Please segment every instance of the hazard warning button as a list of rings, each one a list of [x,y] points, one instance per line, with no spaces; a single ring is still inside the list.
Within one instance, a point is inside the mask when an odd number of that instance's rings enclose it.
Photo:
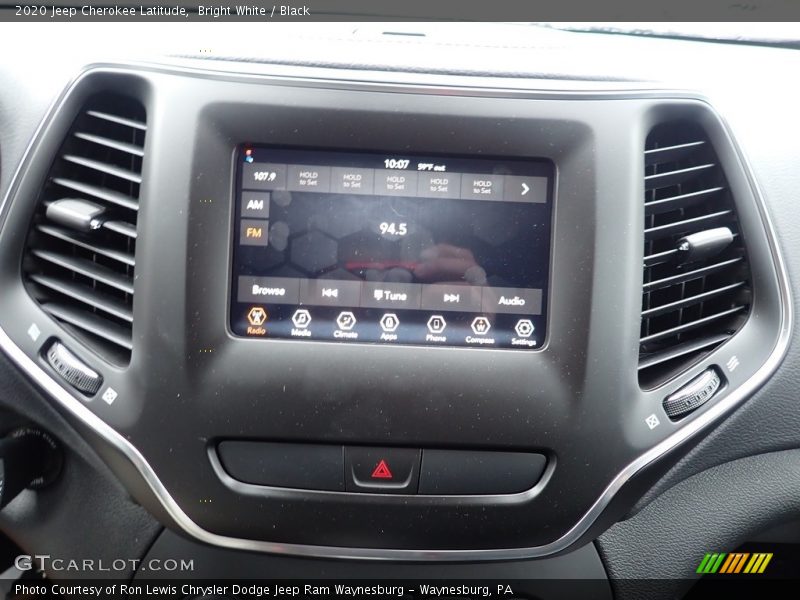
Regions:
[[[403,494],[416,494],[418,485],[420,460],[421,453],[419,449],[397,448],[355,447],[345,447],[346,490],[354,492],[388,493]]]

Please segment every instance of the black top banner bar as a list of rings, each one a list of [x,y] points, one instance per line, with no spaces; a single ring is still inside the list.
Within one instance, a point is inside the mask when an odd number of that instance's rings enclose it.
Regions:
[[[44,2],[13,3],[6,0],[0,0],[0,20],[9,22],[95,21],[104,22],[203,21],[207,22],[340,21],[564,21],[598,22],[609,21],[777,22],[800,21],[800,1],[792,0],[496,0],[282,0],[275,4],[254,0],[229,1],[225,0],[157,2],[134,2],[127,0],[60,0],[56,3]]]

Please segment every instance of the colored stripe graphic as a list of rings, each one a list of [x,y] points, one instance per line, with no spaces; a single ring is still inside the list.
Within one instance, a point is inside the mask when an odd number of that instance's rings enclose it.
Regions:
[[[706,554],[698,567],[696,573],[705,574],[712,574],[717,572],[726,556],[726,553],[706,553]]]
[[[750,556],[749,553],[731,553],[723,565],[719,572],[724,574],[737,573],[741,570],[747,558]]]
[[[773,555],[772,553],[755,553],[744,571],[745,573],[758,574],[763,573],[768,563],[770,562]]]
[[[706,553],[701,562],[697,568],[696,573],[701,574],[737,574],[741,573],[748,574],[762,574],[773,557],[773,553]]]

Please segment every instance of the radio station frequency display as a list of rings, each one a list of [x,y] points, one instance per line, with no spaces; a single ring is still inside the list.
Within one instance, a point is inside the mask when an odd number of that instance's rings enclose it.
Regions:
[[[233,237],[234,241],[230,324],[234,335],[252,338],[488,348],[536,349],[542,346],[546,334],[553,200],[553,163],[544,160],[475,158],[287,149],[247,145],[239,149]]]

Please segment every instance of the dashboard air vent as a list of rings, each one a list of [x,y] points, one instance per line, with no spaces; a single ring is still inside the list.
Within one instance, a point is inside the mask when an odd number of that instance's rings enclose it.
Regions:
[[[44,310],[97,352],[113,362],[123,364],[128,363],[132,346],[132,333],[136,231],[146,128],[144,107],[130,98],[111,94],[92,97],[77,117],[52,166],[40,197],[33,225],[29,235],[24,262],[24,275],[31,294]]]
[[[732,197],[713,147],[702,129],[689,122],[671,122],[654,127],[647,139],[645,154],[645,187],[644,276],[639,361],[639,381],[643,388],[651,388],[664,382],[703,357],[724,342],[742,326],[749,312],[751,294],[749,267]]]

